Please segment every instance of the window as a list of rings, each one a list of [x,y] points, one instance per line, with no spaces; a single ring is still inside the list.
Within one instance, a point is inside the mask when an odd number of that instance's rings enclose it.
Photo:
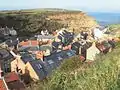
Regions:
[[[68,52],[67,53],[68,56],[72,56],[72,53]]]
[[[8,60],[9,61],[4,61],[3,68],[5,69],[3,69],[5,73],[10,72],[10,67],[11,69],[10,65],[10,61]]]
[[[37,47],[31,47],[27,50],[32,51],[38,51],[40,49]]]
[[[39,64],[37,64],[37,68],[40,69],[43,67]]]
[[[57,56],[58,60],[62,60],[63,58],[59,56],[58,58]]]
[[[48,60],[49,65],[50,64],[51,64],[55,63],[51,60]]]

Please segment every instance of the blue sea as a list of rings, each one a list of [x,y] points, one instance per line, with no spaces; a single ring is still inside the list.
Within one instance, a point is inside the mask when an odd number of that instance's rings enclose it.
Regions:
[[[104,25],[105,26],[111,24],[120,24],[120,13],[107,13],[95,12],[91,12],[93,13],[89,12],[88,15],[89,15],[96,19],[96,20],[100,25]]]

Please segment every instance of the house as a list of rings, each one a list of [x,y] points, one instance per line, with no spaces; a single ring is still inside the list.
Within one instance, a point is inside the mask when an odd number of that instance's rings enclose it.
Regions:
[[[41,35],[49,35],[49,34],[48,30],[42,30],[41,33]]]
[[[13,47],[16,49],[18,49],[19,40],[20,39],[16,37],[12,37],[8,39],[5,41],[5,44],[8,45],[6,46],[10,48]]]
[[[10,35],[14,36],[18,34],[17,33],[16,30],[12,27],[13,28],[8,28],[7,26],[4,28],[0,28],[0,34],[3,34],[5,36]]]
[[[53,41],[55,37],[51,35],[37,35],[34,37],[37,37],[37,40],[45,42],[50,41],[52,42]]]
[[[7,85],[3,77],[1,77],[0,80],[0,90],[9,90]]]
[[[68,46],[64,46],[63,49],[64,50],[71,50],[72,45],[71,47],[71,45],[66,45]]]
[[[56,41],[52,42],[52,50],[55,51],[59,50],[60,48],[62,51],[62,46],[63,46],[62,42],[54,42]]]
[[[53,50],[52,51],[52,46],[48,44],[46,45],[41,45],[39,48],[39,50],[44,52],[44,56],[46,56],[50,55]]]
[[[0,43],[4,42],[6,40],[3,34],[0,34]]]
[[[16,72],[13,72],[6,74],[4,77],[6,83],[9,90],[25,90],[25,86],[21,80],[19,78],[18,74],[14,73]]]
[[[91,48],[92,43],[91,45],[91,42],[88,42],[84,40],[80,40],[82,41],[76,41],[72,43],[71,48],[73,50],[76,52],[76,55],[80,55],[80,54],[85,57],[86,57],[86,51],[90,46]]]
[[[12,36],[16,36],[17,35],[17,31],[12,27],[10,30],[10,35]]]
[[[26,41],[23,41],[19,43],[18,51],[19,50],[21,52],[27,52],[25,51],[29,52],[36,53],[34,52],[39,51],[39,41],[35,40],[30,40]]]
[[[96,29],[95,27],[93,31],[94,37],[94,39],[97,40],[103,38],[103,33],[97,26]]]
[[[0,28],[0,33],[4,35],[5,35],[5,36],[10,34],[10,30],[7,26],[4,28]]]
[[[96,55],[100,53],[100,50],[96,47],[96,43],[94,42],[93,42],[91,47],[87,49],[86,54],[86,62],[89,61],[94,61],[95,59]]]
[[[106,54],[106,53],[111,51],[115,46],[115,42],[114,42],[110,40],[111,41],[107,40],[109,41],[106,40],[104,41],[100,42],[102,43],[97,43],[96,46],[102,53]]]
[[[10,63],[15,59],[11,53],[9,53],[11,52],[6,49],[2,48],[0,48],[0,62],[1,70],[5,73],[10,72],[11,71],[11,67]]]
[[[35,58],[32,54],[25,52],[21,52],[19,56],[15,57],[17,58],[11,62],[11,71],[19,72],[16,70],[18,69],[22,70],[23,75],[25,72],[25,66],[27,62],[34,61],[35,59],[33,58]]]
[[[93,46],[95,45],[90,42],[84,41],[76,41],[78,42],[74,42],[72,45],[72,50],[75,51],[76,55],[81,55],[81,57],[84,57],[84,61],[85,60],[89,59],[89,56],[90,50],[94,49],[93,50],[97,48],[98,47]]]
[[[65,29],[64,28],[62,29],[57,33],[57,37],[55,38],[58,38],[64,45],[68,45],[72,42],[74,38],[74,34],[70,32],[69,32]]]
[[[37,60],[28,62],[27,61],[26,68],[27,69],[29,73],[28,73],[30,76],[34,81],[39,80],[43,80],[47,75],[44,68],[42,64],[43,62],[40,60]]]
[[[73,50],[77,53],[75,54],[78,55],[80,54],[80,49],[81,45],[78,41],[73,43],[72,42],[71,49]]]
[[[40,48],[37,46],[31,46],[29,47],[21,47],[19,48],[19,52],[29,52],[33,54],[34,54],[39,51],[40,51]]]
[[[56,68],[60,66],[63,60],[69,58],[76,55],[75,54],[72,50],[64,50],[66,51],[62,51],[60,52],[54,53],[49,56],[44,57],[44,61],[38,60],[40,59],[32,61],[28,62],[27,62],[26,66],[30,76],[31,76],[32,79],[36,81],[37,80],[42,80],[51,75],[52,71],[56,69]]]

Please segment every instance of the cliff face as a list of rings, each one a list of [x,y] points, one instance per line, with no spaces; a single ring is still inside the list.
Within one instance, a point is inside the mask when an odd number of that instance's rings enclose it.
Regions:
[[[95,20],[91,17],[82,12],[78,12],[80,13],[61,13],[54,15],[56,14],[52,15],[49,15],[49,19],[53,19],[64,24],[68,25],[69,29],[69,30],[73,30],[74,28],[75,32],[80,32],[82,30],[87,30],[87,31],[92,29],[90,28],[97,26],[98,25]]]

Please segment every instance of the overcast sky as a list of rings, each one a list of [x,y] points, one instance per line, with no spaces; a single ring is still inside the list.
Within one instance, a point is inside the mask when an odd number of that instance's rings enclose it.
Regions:
[[[0,0],[0,10],[4,10],[19,9],[35,8],[59,8],[72,9],[76,9],[85,11],[94,12],[94,11],[101,12],[120,12],[120,0]]]

